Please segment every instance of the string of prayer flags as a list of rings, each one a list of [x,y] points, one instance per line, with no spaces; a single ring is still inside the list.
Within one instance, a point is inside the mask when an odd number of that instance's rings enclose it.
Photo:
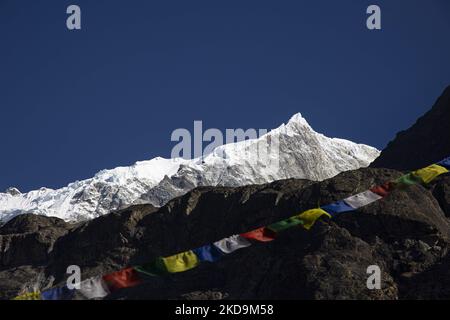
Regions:
[[[248,240],[244,238],[239,235],[234,235],[223,239],[216,242],[214,242],[214,247],[215,246],[225,254],[228,254],[233,252],[239,249],[247,247],[251,245],[251,244]]]
[[[321,208],[317,208],[315,209],[311,209],[304,212],[297,216],[303,221],[303,227],[308,230],[311,228],[318,219],[325,215],[329,218],[331,218],[331,215],[322,209]]]
[[[105,275],[103,279],[107,285],[110,292],[112,292],[124,288],[132,287],[142,283],[141,279],[138,272],[133,268],[127,268],[122,270]]]

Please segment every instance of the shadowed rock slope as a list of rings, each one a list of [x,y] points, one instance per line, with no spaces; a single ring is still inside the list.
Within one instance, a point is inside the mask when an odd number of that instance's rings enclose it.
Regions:
[[[446,89],[430,111],[417,120],[415,124],[407,130],[399,132],[393,141],[391,141],[381,154],[371,165],[371,167],[386,168],[390,168],[398,170],[411,170],[422,167],[441,160],[450,155],[450,85]]]
[[[450,227],[449,196],[450,180],[448,176],[439,177],[427,190],[421,186],[414,186],[405,191],[396,191],[384,199],[354,212],[343,214],[332,220],[322,219],[309,231],[299,228],[293,228],[282,233],[272,243],[258,244],[237,251],[214,263],[204,263],[192,270],[179,274],[150,278],[143,285],[113,293],[108,299],[355,299],[450,298],[450,258],[448,254]],[[171,201],[161,208],[144,205],[135,206],[75,225],[66,223],[60,219],[31,215],[18,216],[0,228],[0,299],[10,298],[26,288],[44,288],[64,282],[66,266],[76,264],[82,268],[83,278],[115,271],[126,266],[144,263],[157,256],[165,256],[213,242],[229,235],[251,230],[321,204],[325,204],[367,189],[372,186],[400,176],[395,170],[366,168],[343,173],[331,179],[320,182],[294,179],[279,181],[267,184],[233,188],[219,187],[201,187]],[[367,267],[376,264],[383,271],[381,291],[366,289]]]

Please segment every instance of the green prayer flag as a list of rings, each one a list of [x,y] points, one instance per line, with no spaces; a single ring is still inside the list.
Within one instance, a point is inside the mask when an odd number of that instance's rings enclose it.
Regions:
[[[166,274],[168,273],[167,269],[162,258],[161,259],[160,257],[155,259],[151,262],[143,265],[135,266],[134,269],[139,272],[150,276],[157,276],[161,275]]]
[[[302,220],[297,217],[290,217],[290,218],[274,223],[269,225],[268,228],[275,232],[279,232],[298,225],[303,224],[303,220]]]
[[[422,179],[412,173],[408,173],[408,174],[402,176],[394,181],[394,183],[395,187],[400,188],[409,186],[422,183]]]

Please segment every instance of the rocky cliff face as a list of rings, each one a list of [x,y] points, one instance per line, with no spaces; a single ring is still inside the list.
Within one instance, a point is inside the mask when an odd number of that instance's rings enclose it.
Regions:
[[[450,155],[450,85],[446,89],[430,111],[417,120],[415,124],[407,130],[399,132],[393,141],[391,141],[381,154],[371,165],[371,167],[382,167],[400,170],[410,170],[422,167],[441,160]]]
[[[421,186],[414,186],[405,191],[396,191],[387,197],[355,212],[343,214],[331,220],[321,220],[309,231],[296,227],[283,233],[272,243],[258,244],[235,252],[214,263],[204,263],[188,272],[150,279],[143,285],[114,293],[108,299],[361,299],[450,298],[450,258],[448,254],[450,229],[448,205],[449,176],[440,177],[427,189]],[[337,200],[399,176],[399,172],[387,169],[360,169],[343,173],[333,178],[320,182],[295,179],[282,180],[267,184],[238,187],[200,187],[170,201],[161,208],[145,205],[135,206],[78,224],[69,224],[59,219],[32,215],[18,216],[0,228],[0,298],[10,298],[24,288],[44,288],[64,281],[66,266],[73,264],[80,265],[84,277],[107,273],[129,265],[144,263],[157,256],[165,256],[215,241],[229,235],[247,231],[289,216],[306,209]],[[380,266],[382,273],[382,290],[366,289],[367,267],[374,264]]]

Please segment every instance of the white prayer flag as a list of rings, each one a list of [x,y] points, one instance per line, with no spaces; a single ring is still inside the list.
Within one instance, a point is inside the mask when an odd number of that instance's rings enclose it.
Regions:
[[[99,298],[106,297],[109,293],[109,291],[106,284],[100,275],[96,277],[93,277],[83,281],[80,284],[80,289],[78,289],[79,292],[88,299]]]
[[[242,248],[250,246],[251,244],[248,240],[244,238],[239,235],[233,235],[233,236],[226,238],[223,239],[214,243],[214,245],[222,251],[222,252],[227,254]]]
[[[343,200],[346,203],[350,206],[356,209],[367,205],[382,198],[383,197],[369,190],[363,192],[347,198]]]

